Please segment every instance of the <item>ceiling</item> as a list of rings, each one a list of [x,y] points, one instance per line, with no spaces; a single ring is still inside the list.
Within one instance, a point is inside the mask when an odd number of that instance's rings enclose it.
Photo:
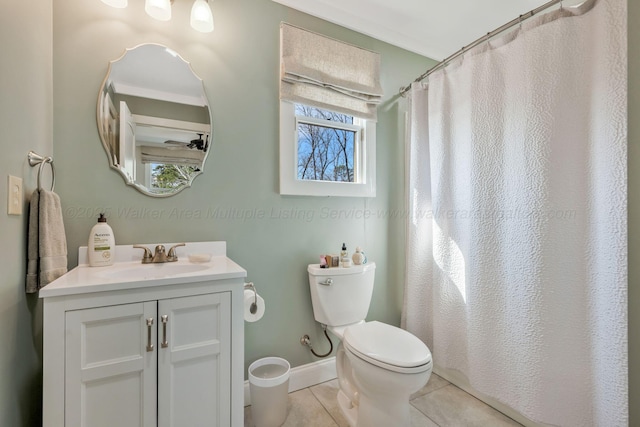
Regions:
[[[547,0],[273,0],[279,3],[408,50],[436,60],[441,60],[487,33],[545,3]],[[565,0],[566,6],[575,5],[577,1]]]

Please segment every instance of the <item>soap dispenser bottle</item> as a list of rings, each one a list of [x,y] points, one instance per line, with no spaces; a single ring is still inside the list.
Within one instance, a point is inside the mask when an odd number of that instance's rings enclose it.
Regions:
[[[107,223],[107,221],[103,213],[101,213],[97,224],[92,227],[88,242],[88,253],[89,265],[93,267],[98,266],[108,266],[113,264],[115,253],[115,240],[112,228]]]

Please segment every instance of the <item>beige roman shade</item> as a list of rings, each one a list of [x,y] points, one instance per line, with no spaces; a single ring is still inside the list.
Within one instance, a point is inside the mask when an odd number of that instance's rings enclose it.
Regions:
[[[178,148],[174,149],[161,147],[141,146],[141,163],[155,163],[172,164],[199,167],[202,166],[205,154],[203,151],[184,148]]]
[[[380,55],[376,53],[287,24],[281,23],[281,72],[280,99],[318,107],[351,115],[361,118],[376,120],[377,106],[381,101],[383,93],[380,83]]]

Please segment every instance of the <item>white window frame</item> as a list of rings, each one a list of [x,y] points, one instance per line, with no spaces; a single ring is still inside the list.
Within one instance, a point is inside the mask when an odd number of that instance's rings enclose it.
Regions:
[[[298,119],[295,113],[294,103],[280,100],[280,194],[285,195],[361,197],[376,197],[376,121],[354,118],[354,129],[360,137],[360,141],[354,141],[354,179],[359,182],[342,182],[298,179],[298,140],[297,136],[298,128]],[[324,126],[327,125],[311,118],[303,118],[300,122],[315,123]],[[343,127],[351,130],[351,126],[347,125]]]

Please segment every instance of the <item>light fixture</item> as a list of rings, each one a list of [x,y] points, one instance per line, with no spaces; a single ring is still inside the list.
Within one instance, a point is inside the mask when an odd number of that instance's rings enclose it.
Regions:
[[[195,0],[192,6],[190,17],[190,23],[193,29],[205,33],[214,31],[214,24],[212,12],[207,0]],[[175,0],[145,0],[145,12],[150,16],[157,20],[166,21],[170,20],[172,15],[171,6]],[[129,0],[101,0],[107,5],[118,8],[126,8]]]
[[[129,0],[102,0],[103,2],[104,3],[110,6],[117,8],[123,8],[127,7],[128,1]]]
[[[170,0],[145,0],[145,11],[147,14],[155,19],[162,21],[167,21],[171,19],[171,5]]]
[[[214,27],[214,23],[213,19],[212,12],[209,5],[207,0],[195,0],[191,10],[190,25],[196,30],[204,33],[213,31]]]

